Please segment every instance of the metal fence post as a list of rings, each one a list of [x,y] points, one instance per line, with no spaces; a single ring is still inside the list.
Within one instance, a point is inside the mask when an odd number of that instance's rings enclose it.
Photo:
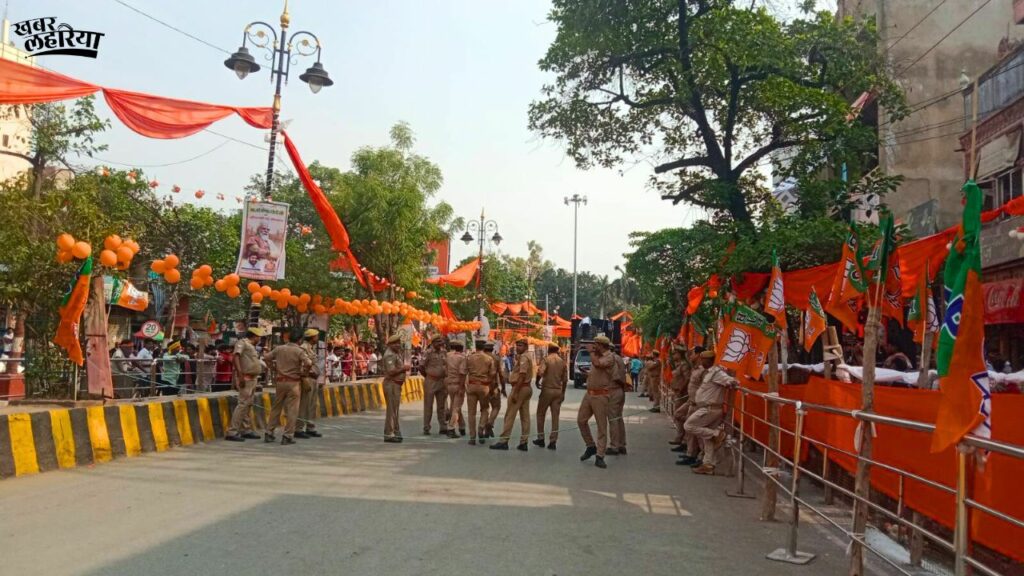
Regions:
[[[745,414],[746,416],[745,403],[746,393],[740,389],[739,393],[740,397],[739,420],[740,418],[739,431],[739,438],[736,450],[736,457],[737,461],[736,466],[737,486],[734,492],[726,491],[726,495],[732,497],[754,499],[755,495],[745,493],[745,460],[743,454],[743,450],[745,439]]]
[[[787,547],[778,549],[767,555],[767,559],[801,565],[806,564],[815,558],[815,554],[798,551],[797,547],[799,520],[799,509],[798,494],[801,445],[804,416],[804,412],[799,402],[795,406],[796,414],[796,420],[794,438],[794,445],[790,500],[791,513]]]
[[[967,494],[967,464],[968,456],[966,447],[962,445],[957,445],[957,469],[956,502],[954,537],[954,569],[955,576],[967,576],[967,563],[965,559],[968,552],[969,520],[969,513],[966,502]]]

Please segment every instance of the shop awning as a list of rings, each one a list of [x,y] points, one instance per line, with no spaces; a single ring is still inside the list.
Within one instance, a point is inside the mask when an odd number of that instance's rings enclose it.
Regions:
[[[1019,147],[1021,131],[1017,129],[982,146],[979,150],[979,156],[976,180],[980,181],[988,177],[1013,167],[1019,156]]]

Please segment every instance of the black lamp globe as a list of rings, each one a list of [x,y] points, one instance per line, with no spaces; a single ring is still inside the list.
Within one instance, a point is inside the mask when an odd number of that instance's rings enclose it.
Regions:
[[[244,79],[248,74],[257,72],[261,69],[253,57],[245,46],[243,45],[233,54],[228,59],[224,61],[225,66],[235,72],[239,79]]]
[[[307,83],[314,94],[318,93],[322,87],[328,87],[335,83],[331,79],[321,63],[317,61],[300,76],[300,80]]]

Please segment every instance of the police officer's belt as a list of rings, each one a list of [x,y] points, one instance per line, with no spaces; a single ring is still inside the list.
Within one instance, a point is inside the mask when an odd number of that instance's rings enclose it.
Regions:
[[[697,403],[696,406],[699,409],[703,408],[716,409],[721,409],[724,405],[724,403]]]
[[[610,390],[606,388],[600,389],[595,389],[588,388],[586,393],[595,396],[607,396],[610,394]]]
[[[490,381],[486,380],[481,380],[469,379],[469,384],[472,385],[490,386]]]

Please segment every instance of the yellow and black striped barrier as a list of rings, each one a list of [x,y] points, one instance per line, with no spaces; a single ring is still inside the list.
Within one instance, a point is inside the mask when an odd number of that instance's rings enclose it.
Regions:
[[[135,457],[147,452],[161,452],[177,446],[185,446],[223,438],[237,401],[236,395],[196,396],[156,398],[141,402],[0,415],[0,478],[33,474],[46,471],[103,463],[119,457]],[[325,386],[322,390],[320,417],[335,417],[384,407],[384,395],[380,380]],[[423,378],[418,376],[408,378],[402,394],[403,403],[423,399]],[[269,414],[274,394],[265,391],[257,399]],[[260,418],[253,418],[254,423],[262,422]]]

